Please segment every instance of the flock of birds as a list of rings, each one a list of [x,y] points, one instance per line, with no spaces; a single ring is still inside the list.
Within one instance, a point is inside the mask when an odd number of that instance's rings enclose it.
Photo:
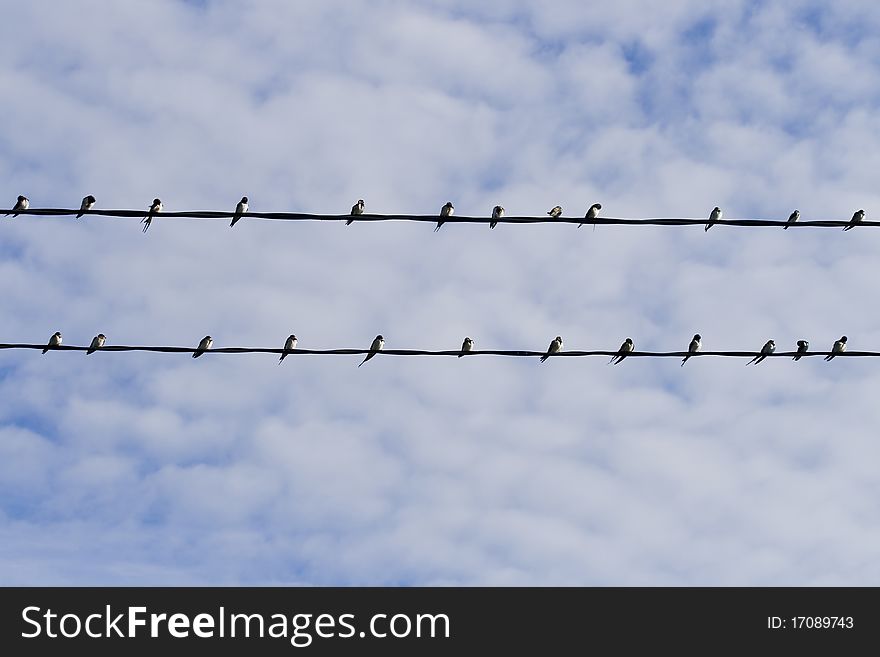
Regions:
[[[162,212],[163,204],[159,198],[154,198],[142,221],[144,234],[148,230],[154,217]],[[248,197],[244,196],[237,204],[230,224],[232,228],[248,211]],[[451,201],[441,207],[438,221],[434,231],[439,231],[448,218],[454,215],[454,207]],[[11,212],[6,214],[15,217],[22,211],[28,210],[30,203],[27,197],[19,195]],[[597,218],[602,207],[601,203],[593,203],[584,216],[585,221],[578,224],[579,228]],[[352,218],[346,221],[347,226],[352,224],[358,216],[363,215],[365,210],[365,202],[360,198],[352,207],[350,213]],[[710,213],[704,230],[707,231],[723,218],[723,212],[717,205]],[[80,211],[75,218],[79,218],[95,206],[96,200],[94,196],[88,195],[82,199]],[[490,226],[493,230],[505,213],[504,206],[497,205],[492,209]],[[843,230],[848,231],[864,220],[866,210],[858,209]],[[552,207],[546,214],[555,219],[561,217],[564,209],[559,205]],[[800,216],[799,210],[795,209],[790,215],[783,229],[797,222]]]
[[[618,351],[610,360],[608,364],[619,364],[635,350],[634,341],[628,337],[621,345]],[[366,357],[357,367],[360,367],[384,349],[385,338],[380,334],[373,339]],[[776,351],[776,342],[771,339],[766,342],[759,353],[747,365],[760,363]],[[700,334],[695,334],[688,346],[687,354],[681,362],[681,367],[694,355],[702,351],[702,339]],[[539,358],[542,363],[552,356],[561,352],[563,348],[563,338],[557,335],[551,342],[546,352]],[[823,360],[830,361],[837,355],[845,352],[847,347],[847,337],[843,336],[833,343],[831,352]],[[279,360],[279,364],[297,348],[297,336],[292,334],[286,340]],[[213,347],[213,340],[211,336],[205,336],[199,343],[191,358],[198,358]],[[103,348],[106,342],[106,335],[98,334],[92,340],[86,354],[91,354]],[[62,346],[62,332],[55,332],[50,338],[42,353],[46,354],[49,350]],[[796,352],[792,360],[797,361],[809,352],[809,341],[798,339]],[[458,355],[459,358],[473,351],[475,341],[469,337],[465,337]]]

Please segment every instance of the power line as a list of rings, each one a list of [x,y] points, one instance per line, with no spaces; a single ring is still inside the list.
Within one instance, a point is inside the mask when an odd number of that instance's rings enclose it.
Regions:
[[[561,216],[557,218],[537,216],[506,216],[495,218],[488,216],[468,216],[455,215],[443,218],[443,224],[488,224],[492,223],[523,224],[566,224],[648,226],[706,226],[709,220],[705,218],[624,218],[598,217],[592,218]],[[348,214],[321,214],[282,212],[247,212],[240,215],[242,219],[252,219],[294,221],[323,221],[364,222],[405,221],[437,224],[440,215],[385,214],[363,214],[355,216]],[[711,223],[720,226],[749,227],[838,228],[853,225],[851,220],[810,220],[791,223],[784,220],[749,219],[720,219]],[[0,210],[0,214],[14,214],[47,217],[75,216],[79,214],[115,218],[134,218],[143,219],[148,213],[144,210],[86,210],[47,208],[38,208],[23,210]],[[191,211],[169,212],[164,211],[153,215],[154,220],[171,219],[204,219],[227,220],[237,215],[231,211]],[[880,227],[880,221],[863,220],[857,223],[855,227]]]
[[[880,351],[853,351],[833,353],[829,351],[789,352],[777,352],[770,354],[763,354],[759,351],[703,351],[692,353],[685,351],[662,352],[640,351],[626,352],[626,358],[682,358],[686,356],[691,358],[710,357],[751,358],[763,355],[767,358],[828,356],[841,357],[880,357]],[[365,355],[372,352],[369,348],[303,349],[286,350],[279,348],[226,347],[205,350],[203,354],[238,354],[261,353],[280,355]],[[517,350],[475,350],[462,354],[461,350],[384,349],[375,355],[402,356],[484,356],[539,357],[546,355],[547,351]],[[106,345],[94,351],[113,352],[144,352],[193,354],[200,350],[195,347]],[[19,343],[0,343],[0,350],[89,351],[89,346],[66,345],[49,346],[45,344]],[[608,357],[622,355],[619,350],[570,350],[555,353],[549,357]]]

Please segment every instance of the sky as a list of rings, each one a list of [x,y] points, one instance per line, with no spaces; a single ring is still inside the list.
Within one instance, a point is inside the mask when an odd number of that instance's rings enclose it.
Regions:
[[[602,358],[375,358],[358,370],[355,356],[224,355],[1,351],[0,356],[0,583],[10,585],[880,585],[880,479],[877,475],[880,365],[875,359],[769,359],[755,368],[734,359],[631,359],[613,368]],[[245,194],[253,211],[344,213],[361,197],[368,212],[434,214],[449,200],[461,215],[487,215],[499,203],[512,215],[541,215],[558,203],[572,217],[601,201],[605,217],[705,217],[718,204],[728,218],[784,219],[797,207],[803,219],[880,218],[880,7],[870,1],[703,2],[458,1],[92,0],[0,0],[6,30],[0,48],[0,208],[24,193],[35,207],[77,207],[85,194],[97,196],[97,208],[145,209],[158,196],[167,210],[231,210]],[[0,218],[0,342],[44,342],[58,329],[67,344],[85,345],[100,331],[113,343],[194,346],[208,333],[216,346],[279,347],[294,332],[302,348],[367,347],[378,332],[390,348],[457,349],[468,334],[480,349],[543,349],[559,334],[568,349],[616,349],[627,336],[642,350],[683,350],[698,331],[707,350],[757,350],[771,337],[786,351],[802,338],[823,351],[845,333],[851,349],[880,349],[880,319],[873,276],[880,245],[877,229],[716,228],[543,225],[445,225],[397,222],[364,224],[156,219],[146,236],[132,218]]]

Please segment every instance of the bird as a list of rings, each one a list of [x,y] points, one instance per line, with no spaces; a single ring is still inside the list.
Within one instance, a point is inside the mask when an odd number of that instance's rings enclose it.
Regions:
[[[470,337],[466,337],[463,342],[460,354],[457,356],[460,358],[467,353],[473,351],[474,341]]]
[[[365,204],[363,200],[359,199],[356,204],[352,206],[350,213],[352,217],[362,215],[364,212]],[[350,219],[346,221],[346,226],[351,225],[355,219]]]
[[[723,214],[722,210],[716,206],[712,211],[709,217],[709,220],[704,229],[707,232],[716,222],[722,218]]]
[[[493,208],[491,217],[492,216],[493,221],[490,224],[490,229],[494,229],[498,223],[496,219],[503,218],[505,210],[501,205],[497,205]]]
[[[279,365],[288,354],[290,352],[296,348],[297,343],[297,339],[295,335],[291,334],[286,340],[283,349],[283,351],[279,360]]]
[[[589,220],[593,220],[597,217],[599,212],[602,208],[602,204],[596,203],[590,207],[585,215],[585,219]],[[578,228],[582,227],[586,222],[581,222],[578,226]],[[595,230],[595,222],[593,225]]]
[[[363,361],[357,366],[360,367],[366,362],[373,358],[377,353],[383,349],[385,340],[381,334],[376,336],[371,345],[370,350]]]
[[[162,201],[156,197],[153,201],[147,214],[142,221],[144,224],[143,232],[145,233],[149,229],[153,216],[161,212],[163,208]]]
[[[89,347],[85,355],[89,355],[96,351],[100,349],[104,346],[106,339],[105,335],[100,333],[93,338]]]
[[[847,336],[844,335],[838,340],[834,342],[832,349],[832,353],[824,357],[824,361],[829,361],[833,359],[836,355],[842,353],[846,351]]]
[[[766,357],[775,352],[776,346],[775,341],[771,339],[772,340],[768,340],[762,348],[760,354],[747,363],[746,365],[753,364],[751,363],[758,364],[763,361]]]
[[[23,211],[28,209],[29,205],[29,200],[26,196],[18,195],[16,203],[12,209],[12,216],[14,217],[18,216],[18,211]],[[10,213],[7,212],[5,216],[9,216]]]
[[[561,337],[557,336],[550,344],[547,352],[540,358],[540,362],[544,362],[552,355],[557,353],[561,350],[563,345],[563,341]]]
[[[445,218],[454,215],[454,207],[451,202],[447,202],[441,209],[440,214],[440,219],[435,227],[434,232],[439,231],[442,226],[445,222]]]
[[[793,224],[798,221],[800,214],[799,210],[795,209],[790,215],[785,226],[783,226],[783,230],[787,230],[789,226]]]
[[[209,336],[205,336],[200,342],[197,348],[193,354],[192,353],[192,358],[197,358],[205,352],[210,349],[213,343],[213,339]]]
[[[80,211],[76,216],[76,218],[80,218],[83,214],[91,209],[95,205],[96,201],[95,197],[91,195],[88,195],[82,199]]]
[[[854,213],[848,225],[843,228],[844,231],[848,231],[854,227],[864,219],[865,215],[865,210],[861,209]]]
[[[243,196],[236,206],[235,211],[230,224],[230,227],[233,227],[242,217],[242,215],[248,211],[248,196]]]
[[[608,364],[618,364],[622,362],[626,356],[634,350],[634,341],[630,338],[626,338],[616,355],[611,358]]]
[[[556,205],[549,211],[546,213],[552,218],[558,218],[562,213],[562,206]]]
[[[689,345],[688,350],[688,354],[683,359],[681,365],[682,367],[691,356],[701,351],[702,344],[701,343],[701,338],[700,334],[695,334],[692,340]]]
[[[804,354],[808,352],[809,348],[809,342],[805,340],[797,340],[797,346],[798,346],[796,354],[792,359],[794,361],[798,361]]]
[[[59,346],[62,344],[62,336],[61,332],[56,331],[50,338],[46,347],[43,349],[42,354],[46,354],[51,348]]]

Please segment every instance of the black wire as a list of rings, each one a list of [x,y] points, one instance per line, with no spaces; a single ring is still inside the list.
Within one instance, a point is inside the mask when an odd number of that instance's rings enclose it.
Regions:
[[[579,351],[573,350],[555,353],[550,357],[567,357],[612,356],[623,355],[627,358],[673,358],[713,356],[718,357],[751,358],[762,355],[760,351],[705,351],[690,353],[686,351],[664,352],[635,351],[622,354],[618,351],[600,350]],[[370,349],[345,348],[337,349],[298,349],[286,351],[282,348],[224,347],[207,350],[202,353],[231,354],[259,353],[299,355],[364,355],[370,353]],[[95,351],[119,352],[196,353],[199,349],[190,347],[106,345]],[[383,349],[378,355],[407,356],[458,356],[463,353],[458,350]],[[54,351],[87,351],[89,346],[63,345],[49,347],[45,344],[15,343],[0,343],[0,350],[26,349],[35,350],[47,349]],[[546,355],[546,351],[515,350],[472,350],[463,356],[477,356],[481,355],[523,357],[538,357]],[[804,357],[833,355],[831,351],[812,351],[799,354],[795,352],[778,352],[766,355],[767,358],[800,356]],[[833,354],[836,357],[879,357],[880,352],[870,351],[847,351]]]
[[[507,216],[499,218],[454,215],[443,219],[444,224],[465,223],[487,224],[491,222],[516,224],[559,223],[599,225],[658,226],[683,226],[694,225],[705,226],[710,220],[691,218],[612,218],[606,217],[590,219],[563,216],[558,218],[519,216]],[[438,215],[374,214],[353,215],[347,214],[334,215],[284,212],[248,212],[242,214],[241,218],[294,221],[354,221],[358,222],[407,221],[435,223],[441,219]],[[745,227],[779,227],[788,226],[794,228],[816,227],[837,228],[850,225],[850,220],[820,220],[800,221],[790,224],[784,220],[738,219],[720,219],[712,224]],[[49,217],[74,216],[78,214],[120,218],[145,218],[147,210],[95,210],[83,211],[72,209],[39,208],[18,211],[17,214]],[[186,218],[203,219],[229,219],[236,215],[231,211],[198,211],[164,212],[153,215],[154,219]],[[880,221],[864,220],[855,226],[880,226]],[[0,210],[0,216],[14,211]]]

